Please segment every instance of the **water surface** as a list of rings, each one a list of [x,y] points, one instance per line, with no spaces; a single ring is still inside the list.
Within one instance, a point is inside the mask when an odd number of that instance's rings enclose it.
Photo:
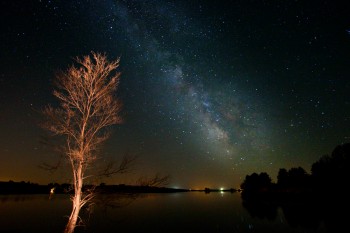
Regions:
[[[239,193],[216,193],[190,192],[186,193],[152,194],[141,195],[133,198],[121,198],[117,195],[103,195],[96,204],[90,208],[90,212],[85,211],[83,215],[86,226],[77,228],[76,232],[167,232],[271,232],[301,232],[305,233],[314,232],[327,232],[323,222],[310,218],[310,224],[308,224],[308,216],[304,220],[307,224],[295,220],[294,216],[289,216],[286,220],[284,211],[280,207],[262,206],[243,206]],[[48,195],[9,195],[0,197],[0,232],[11,232],[36,233],[45,232],[49,233],[62,232],[70,212],[71,204],[68,195],[55,195],[50,200]]]

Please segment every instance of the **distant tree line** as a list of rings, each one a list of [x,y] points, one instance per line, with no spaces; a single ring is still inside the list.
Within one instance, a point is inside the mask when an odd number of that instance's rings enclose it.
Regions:
[[[8,182],[0,181],[0,194],[49,194],[51,190],[55,193],[59,194],[68,193],[72,190],[71,185],[66,183],[61,184],[55,183],[50,183],[47,185],[40,185],[36,183],[33,183],[29,181],[26,182],[24,181],[17,182],[10,180]]]
[[[343,196],[348,194],[346,186],[347,177],[349,176],[350,162],[350,143],[340,145],[336,146],[331,155],[324,155],[319,160],[312,164],[311,170],[311,174],[309,174],[301,167],[294,167],[288,170],[282,167],[278,172],[277,183],[273,183],[271,177],[266,172],[262,172],[259,174],[255,173],[246,176],[244,181],[241,185],[243,199],[256,198],[303,198],[308,197],[312,198],[316,196],[330,195]]]
[[[26,182],[23,181],[19,182],[15,182],[11,180],[7,182],[0,181],[0,194],[71,194],[75,192],[71,184],[65,183],[60,184],[58,183],[50,183],[47,185],[40,185],[36,183]],[[185,192],[190,190],[184,189],[176,189],[164,187],[157,186],[141,185],[127,185],[123,184],[113,185],[106,185],[105,183],[101,183],[99,186],[85,185],[83,186],[83,190],[88,190],[94,187],[96,195],[97,194],[128,193],[160,193],[181,192]]]
[[[44,193],[48,193],[46,185],[40,185],[36,183],[26,182],[25,181],[17,182],[11,180],[7,182],[1,181],[0,182],[0,194],[25,194]]]

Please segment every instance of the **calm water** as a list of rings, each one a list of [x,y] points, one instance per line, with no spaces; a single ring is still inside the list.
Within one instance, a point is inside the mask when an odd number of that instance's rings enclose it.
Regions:
[[[189,193],[151,194],[139,196],[134,199],[126,198],[120,198],[114,195],[106,195],[94,206],[91,214],[85,213],[84,217],[86,226],[77,228],[77,232],[183,232],[287,232],[327,232],[326,225],[311,214],[299,208],[300,214],[296,213],[296,216],[292,216],[291,212],[278,207],[265,206],[243,205],[239,193],[213,193],[207,194],[200,192],[191,192]],[[50,201],[47,195],[11,195],[9,196],[0,196],[0,232],[49,233],[62,232],[70,212],[71,204],[68,195],[56,195]]]

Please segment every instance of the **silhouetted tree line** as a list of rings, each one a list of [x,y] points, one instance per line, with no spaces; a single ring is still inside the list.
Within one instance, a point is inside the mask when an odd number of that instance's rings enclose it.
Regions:
[[[186,192],[189,190],[185,189],[178,189],[163,187],[154,186],[142,185],[127,185],[123,184],[115,185],[107,185],[103,183],[100,184],[100,185],[96,187],[96,192],[101,194],[120,193],[161,193],[182,192]]]
[[[7,182],[0,182],[0,194],[50,194],[51,192],[55,194],[72,194],[74,191],[71,184],[65,183],[60,184],[58,183],[50,183],[47,185],[40,185],[36,183],[26,182],[23,181],[19,182],[15,182],[11,180]],[[164,187],[136,185],[127,185],[123,184],[115,185],[106,185],[105,183],[101,183],[101,184],[97,186],[89,185],[84,185],[82,190],[89,190],[94,189],[95,193],[107,194],[118,193],[160,193],[181,192],[190,191],[186,189],[176,189]]]
[[[320,226],[324,226],[327,232],[343,232],[348,222],[347,217],[349,202],[349,192],[346,186],[350,170],[350,143],[336,146],[331,155],[324,155],[319,160],[312,164],[310,175],[301,167],[288,169],[281,168],[278,173],[277,179],[277,183],[273,183],[269,175],[265,171],[259,174],[255,173],[246,176],[245,180],[241,185],[242,191],[243,207],[249,212],[251,216],[263,219],[273,220],[277,218],[278,207],[282,210],[284,217],[291,227],[301,227],[318,231]]]
[[[72,189],[70,184],[63,183],[63,184],[54,183],[50,183],[47,185],[40,185],[36,183],[33,183],[29,181],[25,182],[26,181],[16,182],[11,180],[7,182],[0,181],[0,194],[49,194],[53,188],[53,192],[58,194],[69,193]]]
[[[282,167],[278,172],[277,183],[273,183],[269,175],[265,172],[261,172],[260,174],[254,173],[250,175],[247,175],[244,181],[241,185],[242,193],[242,198],[295,198],[315,197],[315,195],[319,197],[324,196],[322,194],[342,196],[348,193],[346,186],[347,177],[349,176],[350,162],[349,164],[350,152],[350,143],[349,143],[336,146],[331,155],[324,155],[319,160],[312,164],[311,170],[311,174],[309,174],[301,167],[294,167],[288,170]]]

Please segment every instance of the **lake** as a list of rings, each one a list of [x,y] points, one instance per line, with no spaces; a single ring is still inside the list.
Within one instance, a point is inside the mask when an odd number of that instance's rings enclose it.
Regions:
[[[121,197],[117,195],[103,195],[91,209],[91,213],[85,211],[83,215],[85,226],[76,228],[76,232],[165,232],[245,232],[301,232],[305,233],[314,232],[326,232],[332,225],[319,218],[308,209],[304,210],[302,206],[294,207],[294,212],[276,205],[243,203],[239,193],[217,192],[207,194],[203,192],[187,192],[183,193],[155,194],[145,194],[129,198]],[[23,233],[49,233],[62,232],[71,209],[71,203],[68,195],[54,195],[50,200],[48,195],[1,195],[0,200],[0,232]]]

